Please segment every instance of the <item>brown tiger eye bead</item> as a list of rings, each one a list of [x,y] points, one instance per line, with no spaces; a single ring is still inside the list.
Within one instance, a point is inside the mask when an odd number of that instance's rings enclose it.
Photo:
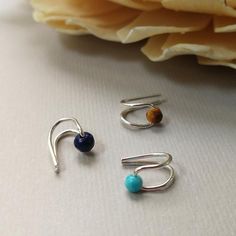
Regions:
[[[160,109],[161,108],[153,108],[149,109],[146,113],[146,117],[149,122],[153,124],[157,124],[160,123],[163,117],[163,115]]]

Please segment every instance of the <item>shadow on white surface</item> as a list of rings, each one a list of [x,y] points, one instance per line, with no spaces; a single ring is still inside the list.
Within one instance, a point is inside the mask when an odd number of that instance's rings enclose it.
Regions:
[[[137,63],[147,70],[153,75],[157,75],[164,74],[167,78],[175,81],[179,83],[182,83],[198,85],[212,85],[230,89],[234,89],[236,86],[236,71],[228,67],[216,66],[204,66],[197,64],[195,56],[179,56],[163,62],[151,62],[141,53],[140,48],[145,44],[145,40],[141,42],[130,44],[129,45],[106,41],[90,36],[83,36],[79,37],[75,36],[70,36],[62,34],[58,36],[62,43],[67,49],[79,54],[83,54],[90,55],[98,59],[102,57],[106,57],[118,63],[132,62]]]

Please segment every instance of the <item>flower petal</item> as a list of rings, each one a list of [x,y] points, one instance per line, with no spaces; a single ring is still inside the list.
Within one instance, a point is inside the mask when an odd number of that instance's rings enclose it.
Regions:
[[[142,49],[142,51],[150,60],[155,61],[163,61],[178,55],[187,55],[191,54],[200,56],[208,58],[214,60],[220,60],[227,61],[236,59],[236,45],[235,43],[236,33],[219,34],[215,33],[209,28],[205,29],[205,30],[197,32],[192,32],[184,34],[173,34],[161,36],[155,36],[150,38],[147,43]]]
[[[207,58],[201,57],[197,57],[198,61],[199,64],[206,65],[213,65],[218,66],[218,65],[222,66],[226,66],[231,68],[236,69],[236,60],[227,61],[219,60],[214,60]]]
[[[236,10],[231,6],[233,1],[231,0],[230,5],[227,5],[227,2],[224,0],[174,0],[162,0],[161,4],[162,3],[164,7],[170,9],[180,11],[186,11],[204,13],[214,14],[219,15],[232,16],[236,17]]]
[[[117,33],[119,37],[123,43],[128,43],[138,41],[151,36],[156,35],[168,33],[183,33],[191,31],[201,30],[207,26],[211,20],[211,16],[203,14],[182,12],[178,12],[164,9],[159,10],[151,11],[141,13],[137,18],[120,30]]]

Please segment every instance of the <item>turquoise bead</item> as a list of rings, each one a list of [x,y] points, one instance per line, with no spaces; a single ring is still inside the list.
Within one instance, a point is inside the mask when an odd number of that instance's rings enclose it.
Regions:
[[[143,182],[141,177],[137,175],[130,175],[126,177],[125,181],[125,185],[129,192],[135,193],[140,191],[143,185]]]

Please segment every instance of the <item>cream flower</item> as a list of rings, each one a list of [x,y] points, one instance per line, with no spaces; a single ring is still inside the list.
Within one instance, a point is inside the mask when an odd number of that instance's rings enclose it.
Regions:
[[[103,39],[125,43],[130,43],[145,39],[148,39],[146,45],[142,48],[142,52],[152,61],[162,61],[178,55],[192,54],[197,56],[199,64],[214,65],[221,65],[230,67],[236,69],[236,0],[149,0],[32,0],[32,5],[34,9],[33,17],[36,21],[46,23],[59,31],[70,34],[92,34]]]

